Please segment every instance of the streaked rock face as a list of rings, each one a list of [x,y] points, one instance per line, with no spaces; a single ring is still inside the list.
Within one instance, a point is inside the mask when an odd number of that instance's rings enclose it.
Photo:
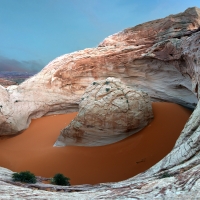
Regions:
[[[3,105],[7,105],[6,110],[1,108],[0,120],[0,124],[6,124],[1,126],[0,131],[0,135],[8,135],[15,134],[27,128],[32,119],[41,117],[45,115],[58,114],[77,111],[80,100],[87,86],[95,81],[102,80],[108,77],[120,78],[127,86],[134,87],[147,93],[153,101],[165,101],[174,102],[192,108],[196,106],[198,100],[197,95],[199,80],[197,73],[199,60],[193,57],[199,53],[198,49],[199,45],[198,41],[200,24],[200,12],[198,8],[191,8],[182,13],[175,15],[171,15],[163,19],[151,21],[123,31],[108,37],[96,48],[86,49],[58,57],[47,65],[41,72],[27,80],[18,86],[11,86],[6,89],[8,99],[6,103],[2,98],[0,100]],[[1,89],[0,96],[3,95]]]
[[[6,91],[0,87],[1,104],[6,105],[6,109],[0,111],[0,121],[1,127],[0,134],[3,134],[5,130],[4,124],[11,127],[16,127],[14,134],[19,130],[27,127],[30,119],[35,117],[39,117],[46,114],[68,112],[76,109],[81,96],[84,92],[87,85],[91,82],[104,79],[106,77],[117,77],[130,86],[136,85],[140,89],[147,92],[152,99],[169,101],[190,107],[195,109],[184,128],[172,151],[164,158],[154,166],[143,173],[124,181],[116,183],[99,184],[92,189],[85,186],[84,192],[66,193],[51,193],[43,191],[34,192],[35,190],[15,186],[5,183],[3,173],[10,177],[10,173],[6,172],[0,168],[0,185],[1,195],[10,198],[37,199],[51,195],[51,198],[58,198],[58,196],[70,199],[84,199],[88,198],[95,199],[134,199],[138,198],[143,199],[198,199],[200,195],[200,179],[199,175],[200,167],[200,103],[198,100],[200,93],[199,85],[200,53],[200,9],[196,8],[189,8],[185,12],[142,24],[109,37],[103,41],[98,48],[88,49],[59,57],[50,63],[37,75],[15,88],[10,88]],[[164,173],[168,173],[171,177],[165,178],[161,178]],[[19,126],[17,122],[21,118],[23,122],[23,126]],[[21,104],[13,104],[18,99]]]
[[[92,83],[86,90],[83,96],[79,105],[79,112],[75,119],[64,129],[62,130],[60,135],[58,139],[55,144],[55,146],[68,146],[72,145],[81,146],[100,146],[113,143],[123,139],[137,132],[147,125],[152,119],[153,115],[151,103],[150,98],[147,94],[141,91],[125,86],[120,80],[113,78],[108,78],[105,80],[97,81]]]

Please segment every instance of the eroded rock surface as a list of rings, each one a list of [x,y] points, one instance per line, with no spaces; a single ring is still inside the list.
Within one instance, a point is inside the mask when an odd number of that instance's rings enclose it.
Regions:
[[[0,128],[0,135],[9,135],[18,133],[29,126],[31,119],[38,118],[45,115],[58,114],[77,111],[80,100],[87,86],[95,81],[104,79],[107,77],[113,77],[120,78],[127,86],[134,87],[149,94],[152,100],[157,101],[168,101],[177,103],[192,108],[196,107],[197,101],[198,80],[196,73],[198,66],[198,59],[194,60],[193,54],[199,54],[198,47],[199,45],[198,40],[193,40],[194,34],[198,39],[200,25],[200,12],[198,8],[189,8],[185,12],[175,15],[171,15],[163,19],[156,20],[139,25],[108,37],[96,48],[87,49],[64,55],[55,59],[46,66],[41,72],[27,80],[18,86],[11,86],[7,88],[9,99],[7,102],[0,100],[2,105],[9,104],[7,113],[3,108],[0,117],[0,125],[6,118],[6,127],[8,123],[11,131],[4,131],[8,129],[2,126]]]
[[[138,88],[148,93],[152,99],[169,101],[190,107],[195,109],[185,126],[174,148],[167,156],[154,166],[145,172],[127,180],[117,183],[109,183],[97,185],[94,189],[83,192],[75,193],[65,193],[65,199],[69,198],[92,199],[159,199],[199,199],[200,195],[200,179],[199,175],[200,167],[200,101],[196,107],[200,92],[199,88],[200,50],[200,9],[196,8],[189,8],[184,12],[177,15],[171,15],[163,19],[153,21],[128,29],[109,37],[102,42],[99,47],[92,49],[88,49],[59,57],[50,63],[37,75],[15,88],[9,88],[6,90],[0,87],[1,104],[6,105],[7,109],[1,110],[0,114],[1,134],[5,132],[5,126],[16,127],[15,132],[7,132],[7,134],[15,133],[20,129],[26,128],[31,118],[38,117],[47,114],[68,112],[77,109],[80,98],[88,84],[94,81],[103,79],[110,76],[119,78],[128,85],[132,86],[136,84]],[[1,196],[6,196],[6,198],[18,197],[22,194],[24,199],[37,199],[42,197],[46,198],[46,194],[51,194],[51,198],[63,197],[63,194],[53,193],[48,193],[15,186],[8,184],[2,179],[0,186]],[[24,125],[19,127],[16,122],[23,116],[22,120]],[[172,177],[163,178],[163,173],[166,173]],[[19,104],[13,103],[18,100]],[[5,93],[5,98],[1,98]]]
[[[141,91],[128,87],[119,80],[114,78],[109,77],[105,80],[98,81],[94,82],[89,86],[87,87],[86,91],[82,97],[79,106],[79,111],[76,117],[66,128],[62,130],[60,135],[58,139],[55,144],[55,146],[68,146],[72,145],[81,146],[100,146],[113,143],[121,140],[137,132],[143,128],[151,121],[153,117],[153,113],[150,98],[147,94]]]

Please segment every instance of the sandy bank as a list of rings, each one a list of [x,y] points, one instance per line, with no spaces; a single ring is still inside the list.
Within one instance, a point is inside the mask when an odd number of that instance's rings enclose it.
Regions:
[[[15,171],[29,170],[39,176],[50,177],[59,172],[64,174],[71,179],[71,184],[93,184],[101,182],[110,182],[123,180],[131,177],[147,169],[156,163],[168,153],[171,151],[179,135],[191,113],[191,111],[178,105],[171,103],[153,103],[154,120],[149,125],[139,132],[132,136],[115,144],[99,147],[65,147],[61,148],[53,147],[53,145],[59,135],[59,131],[63,128],[75,117],[76,113],[53,116],[49,116],[34,120],[33,119],[30,127],[21,134],[10,138],[0,138],[0,166],[8,168]]]

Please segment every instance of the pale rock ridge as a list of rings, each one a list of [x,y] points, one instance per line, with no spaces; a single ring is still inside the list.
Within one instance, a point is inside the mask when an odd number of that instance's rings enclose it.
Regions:
[[[189,8],[182,13],[174,15],[169,15],[168,17],[151,21],[138,25],[134,27],[128,28],[118,33],[112,35],[104,39],[104,40],[98,45],[102,47],[109,46],[139,46],[141,45],[150,47],[154,44],[160,42],[173,38],[181,39],[181,37],[188,36],[195,32],[199,31],[200,19],[200,10],[196,7],[192,7],[194,8]]]
[[[78,114],[75,118],[67,127],[63,129],[54,146],[100,146],[110,144],[121,140],[137,132],[143,128],[151,121],[153,117],[153,113],[150,98],[147,94],[141,91],[128,87],[119,80],[118,79],[110,77],[104,80],[94,82],[86,88],[85,92],[81,99],[79,106],[79,110]]]
[[[56,101],[47,91],[51,92],[53,97],[55,91],[58,99],[64,92],[68,95],[72,93],[75,95],[75,87],[80,94],[87,85],[87,81],[91,82],[95,79],[101,79],[110,76],[118,77],[128,85],[138,84],[138,87],[147,92],[153,99],[170,101],[191,107],[195,107],[199,97],[199,91],[200,45],[199,16],[200,10],[197,8],[189,8],[184,12],[177,15],[169,15],[168,25],[165,31],[171,38],[166,37],[163,41],[157,40],[152,42],[148,48],[148,44],[137,46],[123,46],[120,41],[116,46],[106,46],[93,49],[88,49],[60,57],[53,61],[36,76],[30,79],[22,84],[8,93],[12,97],[0,99],[1,103],[9,103],[16,95],[25,98],[30,92],[37,91],[41,101],[47,94],[46,103],[52,108],[51,112],[56,112],[55,102],[57,102],[57,110],[61,101],[63,104],[63,109],[66,113],[68,108],[77,108],[80,95],[76,96],[71,96],[72,100],[66,97]],[[60,198],[67,199],[89,199],[152,199],[199,199],[200,195],[200,155],[199,151],[200,137],[200,131],[199,127],[200,121],[200,102],[186,124],[174,148],[167,156],[154,166],[145,172],[122,182],[101,184],[94,186],[94,190],[89,190],[89,187],[85,186],[85,192],[65,193],[50,193],[14,186],[5,182],[3,177],[0,186],[1,196],[8,198],[13,198],[13,196],[26,199],[40,199],[50,194],[52,199],[56,199],[60,194]],[[135,27],[141,30],[148,26],[150,30],[151,22]],[[166,19],[160,19],[157,27],[165,27]],[[168,172],[171,177],[160,179],[164,172]],[[0,89],[0,95],[7,94],[2,87]],[[18,106],[12,108],[14,112],[19,112]],[[4,119],[5,110],[0,117],[0,121]],[[33,98],[32,108],[35,106],[36,98]],[[172,27],[179,26],[177,30],[171,30]],[[7,117],[12,117],[13,111]],[[64,80],[66,84],[61,87]],[[43,109],[41,114],[46,114]],[[71,103],[75,100],[76,105]],[[44,89],[41,92],[42,84]],[[75,68],[75,63],[79,63]],[[59,77],[55,75],[61,73]],[[69,88],[69,92],[67,94],[67,88]],[[64,104],[64,99],[68,103]],[[55,80],[54,85],[51,81]],[[180,23],[182,19],[184,23]],[[168,42],[164,42],[166,38]],[[94,56],[95,52],[98,56]],[[172,35],[175,34],[176,38]]]

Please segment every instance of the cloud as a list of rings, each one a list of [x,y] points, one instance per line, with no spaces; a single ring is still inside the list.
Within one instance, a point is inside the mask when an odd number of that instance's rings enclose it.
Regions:
[[[10,71],[27,72],[37,72],[41,70],[44,66],[45,65],[41,62],[43,61],[37,60],[20,61],[13,59],[11,59],[6,57],[0,56],[0,71]]]

